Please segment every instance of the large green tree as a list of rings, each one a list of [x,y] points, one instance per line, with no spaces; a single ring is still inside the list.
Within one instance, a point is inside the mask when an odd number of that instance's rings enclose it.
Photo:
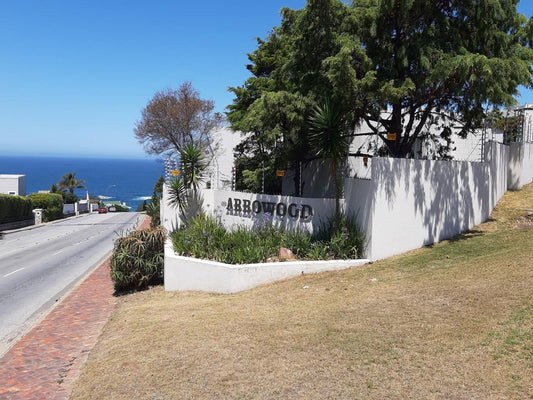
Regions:
[[[400,158],[411,155],[416,141],[439,129],[448,138],[451,127],[459,126],[461,135],[466,135],[481,124],[486,108],[512,105],[519,85],[531,86],[533,54],[531,47],[533,35],[532,22],[516,11],[517,0],[444,1],[424,0],[354,0],[350,6],[339,0],[309,0],[301,10],[282,9],[282,22],[265,40],[258,40],[258,48],[248,56],[251,63],[247,67],[252,75],[241,87],[231,88],[236,97],[228,109],[227,117],[234,129],[249,132],[239,149],[241,168],[256,167],[265,162],[272,164],[293,163],[312,158],[308,140],[309,116],[317,105],[332,99],[352,128],[364,121],[369,128],[366,134],[379,136],[382,140],[381,151]],[[396,141],[388,140],[388,132],[396,134]]]
[[[401,157],[411,155],[415,140],[428,133],[430,125],[446,134],[452,126],[459,127],[459,132],[463,137],[482,124],[487,107],[512,106],[519,84],[531,86],[533,54],[531,49],[532,23],[516,11],[517,0],[436,1],[432,0],[354,0],[353,5],[355,19],[360,20],[358,33],[367,55],[372,61],[373,80],[370,89],[364,93],[362,115],[374,134],[379,135],[390,155]],[[386,132],[396,133],[396,140],[388,141]]]
[[[244,172],[264,167],[271,176],[265,177],[265,181],[273,184],[265,189],[266,193],[273,190],[276,180],[273,176],[276,169],[294,166],[313,157],[308,138],[308,117],[316,106],[330,100],[342,105],[357,103],[354,90],[359,90],[357,86],[347,85],[346,81],[352,82],[355,76],[363,78],[370,65],[357,38],[353,12],[344,2],[333,0],[309,0],[307,6],[300,10],[282,9],[282,23],[280,27],[274,28],[266,40],[258,39],[258,48],[248,56],[251,63],[247,67],[252,75],[242,86],[229,89],[236,95],[233,103],[228,106],[227,118],[233,128],[247,133],[237,151],[237,167]],[[353,124],[357,119],[350,107],[342,110]],[[356,82],[364,85],[364,78]]]

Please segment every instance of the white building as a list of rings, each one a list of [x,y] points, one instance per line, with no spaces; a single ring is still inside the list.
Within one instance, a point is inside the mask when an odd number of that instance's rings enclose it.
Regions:
[[[8,174],[0,174],[0,194],[6,194],[24,196],[26,195],[26,175]]]
[[[234,148],[242,141],[242,133],[233,131],[227,127],[221,127],[212,133],[213,149],[214,155],[209,164],[206,182],[206,187],[211,189],[228,190],[232,189],[234,174]]]

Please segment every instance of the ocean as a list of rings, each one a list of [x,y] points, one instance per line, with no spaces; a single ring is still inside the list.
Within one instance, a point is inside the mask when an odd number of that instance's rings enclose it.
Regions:
[[[43,157],[25,156],[0,156],[0,174],[26,174],[26,195],[41,190],[49,190],[52,184],[57,183],[65,173],[76,172],[76,178],[85,181],[85,186],[90,195],[123,202],[134,211],[145,200],[150,200],[154,186],[159,177],[164,174],[164,164],[162,160],[150,159],[124,159]],[[74,193],[81,198],[85,198],[86,190],[77,188]]]

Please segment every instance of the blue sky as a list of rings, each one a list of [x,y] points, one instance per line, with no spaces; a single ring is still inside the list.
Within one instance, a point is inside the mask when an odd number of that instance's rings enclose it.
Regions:
[[[0,0],[0,155],[59,155],[145,157],[143,147],[134,139],[133,128],[144,107],[156,91],[171,87],[176,89],[183,81],[191,81],[202,97],[214,100],[218,111],[222,111],[233,99],[227,87],[241,85],[249,75],[245,67],[248,53],[256,48],[256,37],[264,38],[272,28],[280,23],[279,10],[283,7],[302,8],[306,0],[274,0],[262,1],[244,0],[164,1],[102,0],[84,1]],[[518,10],[530,17],[533,13],[533,3],[522,0]],[[533,93],[529,91],[523,93],[520,103],[533,103]]]

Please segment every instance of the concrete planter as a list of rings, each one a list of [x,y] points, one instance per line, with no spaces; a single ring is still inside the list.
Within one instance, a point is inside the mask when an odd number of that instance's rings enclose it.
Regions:
[[[164,284],[166,291],[200,291],[230,294],[242,291],[264,284],[300,275],[325,271],[338,270],[364,265],[370,261],[365,259],[351,260],[315,261],[299,261],[233,265],[217,262],[175,255],[170,239],[166,241],[165,249]]]

